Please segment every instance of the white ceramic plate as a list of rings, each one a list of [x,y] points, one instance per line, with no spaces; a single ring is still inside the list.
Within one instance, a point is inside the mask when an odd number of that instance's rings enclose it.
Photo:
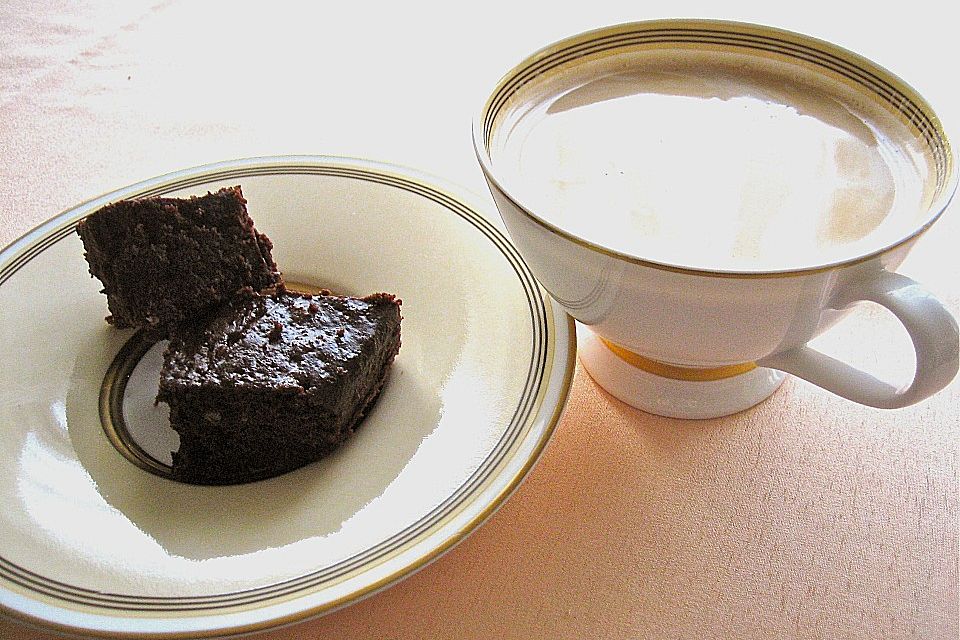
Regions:
[[[355,601],[427,564],[478,526],[516,488],[544,448],[561,414],[575,366],[573,322],[545,295],[492,217],[472,198],[410,170],[366,161],[325,157],[284,157],[235,161],[178,172],[125,188],[70,209],[0,252],[0,482],[0,610],[28,622],[80,633],[185,637],[239,633],[297,621]],[[275,243],[274,257],[288,279],[354,295],[386,290],[403,298],[402,348],[378,404],[353,439],[330,457],[274,479],[229,487],[190,486],[151,473],[125,459],[104,433],[99,397],[112,361],[134,334],[109,327],[99,282],[89,276],[75,227],[78,220],[109,201],[140,196],[200,194],[234,183],[242,185],[252,218]],[[160,460],[163,450],[163,409],[152,405],[157,364],[153,350],[136,367],[119,406],[144,449]]]

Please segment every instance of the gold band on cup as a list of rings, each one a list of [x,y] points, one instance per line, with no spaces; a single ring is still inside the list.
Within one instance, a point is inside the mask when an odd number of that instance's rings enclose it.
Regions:
[[[705,382],[720,380],[743,374],[757,368],[757,364],[753,362],[742,363],[713,368],[680,367],[644,357],[602,337],[599,337],[603,344],[622,360],[628,364],[649,373],[663,377],[682,381]]]

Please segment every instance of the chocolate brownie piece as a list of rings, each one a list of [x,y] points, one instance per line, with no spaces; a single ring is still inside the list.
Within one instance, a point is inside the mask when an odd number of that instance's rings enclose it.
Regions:
[[[172,327],[208,311],[223,303],[244,287],[260,290],[282,284],[282,278],[271,255],[272,244],[266,236],[257,232],[247,210],[241,188],[237,186],[190,199],[152,198],[116,202],[94,212],[79,223],[78,232],[83,242],[90,273],[101,281],[111,315],[106,320],[119,328],[144,328],[159,336],[167,335]]]
[[[400,301],[390,294],[381,293],[363,298],[303,295],[281,290],[270,295],[243,292],[204,322],[178,329],[165,351],[157,400],[169,404],[171,427],[180,434],[180,449],[173,454],[173,478],[200,484],[231,484],[261,479],[287,472],[328,454],[352,434],[377,397],[400,345]]]

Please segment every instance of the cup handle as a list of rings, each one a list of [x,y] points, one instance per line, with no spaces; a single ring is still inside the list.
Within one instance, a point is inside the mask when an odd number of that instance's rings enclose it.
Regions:
[[[958,371],[958,345],[960,333],[957,322],[943,304],[914,280],[900,274],[880,269],[852,287],[842,288],[831,306],[841,310],[859,301],[872,301],[890,310],[901,322],[912,339],[916,355],[916,371],[912,383],[899,389],[847,364],[804,345],[784,352],[773,354],[757,361],[762,366],[778,369],[797,376],[849,400],[873,407],[891,409],[912,405],[932,395],[950,383]]]

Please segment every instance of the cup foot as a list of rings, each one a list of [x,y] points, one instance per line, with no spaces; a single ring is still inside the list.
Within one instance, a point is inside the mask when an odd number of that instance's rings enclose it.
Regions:
[[[692,369],[683,370],[667,365],[642,368],[631,362],[585,326],[578,324],[578,350],[583,367],[599,385],[616,398],[646,412],[673,418],[698,419],[714,418],[728,415],[750,408],[770,396],[780,385],[787,375],[782,372],[769,368],[749,366],[729,367],[729,375],[715,370]],[[672,373],[677,371],[689,371],[688,380]],[[714,370],[719,375],[710,375]]]

